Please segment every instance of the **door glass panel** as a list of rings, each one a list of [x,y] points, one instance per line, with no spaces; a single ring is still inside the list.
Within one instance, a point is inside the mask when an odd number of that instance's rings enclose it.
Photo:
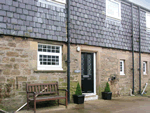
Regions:
[[[84,75],[84,55],[82,53],[81,58],[81,75]]]
[[[91,65],[92,62],[91,61],[92,59],[90,54],[88,54],[87,57],[87,73],[88,75],[92,75],[92,63]]]

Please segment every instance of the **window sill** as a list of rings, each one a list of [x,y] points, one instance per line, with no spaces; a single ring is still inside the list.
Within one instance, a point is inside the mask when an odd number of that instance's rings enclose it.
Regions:
[[[150,32],[150,28],[147,27],[146,30],[148,32]]]
[[[106,15],[106,19],[107,18],[111,20],[117,21],[121,21],[121,18],[113,17],[109,15]]]
[[[34,70],[34,73],[65,73],[67,71],[65,70]]]
[[[119,74],[124,76],[126,74]]]
[[[144,74],[142,75],[146,75],[148,74]]]

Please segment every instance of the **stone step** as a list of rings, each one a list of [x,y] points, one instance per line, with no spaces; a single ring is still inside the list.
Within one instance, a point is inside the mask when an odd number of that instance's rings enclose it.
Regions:
[[[94,100],[98,100],[98,95],[85,95],[85,99],[83,100],[87,101]]]

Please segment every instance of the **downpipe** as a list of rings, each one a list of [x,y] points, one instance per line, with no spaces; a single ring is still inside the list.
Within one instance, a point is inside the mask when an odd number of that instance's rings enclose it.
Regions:
[[[67,83],[68,97],[68,103],[70,103],[70,0],[66,0],[67,6]]]
[[[139,13],[138,12],[139,20],[139,94],[141,94],[141,26],[140,13],[140,6],[138,7]]]
[[[132,37],[131,35],[132,39],[132,72],[133,76],[132,81],[133,82],[132,87],[132,94],[134,94],[134,39],[133,34],[134,36],[133,31],[133,4],[131,2],[131,6],[132,10],[131,8],[132,12],[131,10],[132,23]]]

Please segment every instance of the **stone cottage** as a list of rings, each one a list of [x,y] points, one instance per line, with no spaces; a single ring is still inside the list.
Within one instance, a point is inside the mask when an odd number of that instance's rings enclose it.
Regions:
[[[71,0],[70,7],[70,83],[70,96],[71,102],[77,83],[79,82],[82,88],[82,92],[86,95],[85,100],[91,100],[101,98],[101,93],[104,89],[106,82],[109,81],[113,96],[128,95],[131,88],[135,94],[141,92],[145,83],[149,82],[150,74],[150,17],[150,10],[127,1],[115,0]],[[59,88],[63,88],[67,89],[67,20],[67,15],[66,0],[0,0],[0,107],[7,109],[16,109],[26,102],[26,83],[40,83],[59,82]],[[116,78],[113,81],[112,78]]]

